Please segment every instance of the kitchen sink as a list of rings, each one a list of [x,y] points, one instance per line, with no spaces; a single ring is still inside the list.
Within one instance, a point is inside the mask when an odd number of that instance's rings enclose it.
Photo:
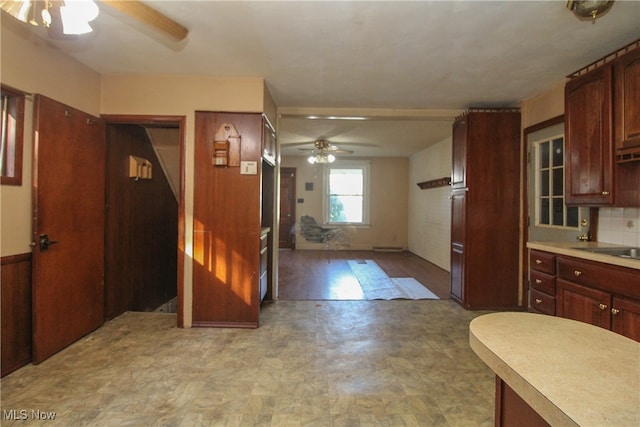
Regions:
[[[605,248],[581,247],[576,249],[595,253],[614,256],[625,258],[636,259],[640,260],[640,248],[634,247],[617,247]]]

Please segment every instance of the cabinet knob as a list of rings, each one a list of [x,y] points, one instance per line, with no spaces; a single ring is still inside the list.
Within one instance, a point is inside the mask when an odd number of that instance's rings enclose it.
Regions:
[[[578,277],[582,275],[582,272],[577,270],[575,270],[574,273],[575,276]]]
[[[542,282],[542,280],[540,279],[535,279],[535,283],[537,284],[541,284]]]
[[[606,195],[605,196],[610,194],[609,191],[604,191],[603,190],[602,195]]]
[[[605,304],[600,303],[599,306],[600,309],[603,310],[607,309],[607,305]]]
[[[543,263],[543,261],[539,259],[536,259],[535,262],[538,266],[539,265]]]
[[[620,310],[618,309],[612,308],[611,311],[612,314],[615,315],[619,314]]]
[[[538,298],[535,299],[536,304],[541,304],[542,302],[542,300]]]

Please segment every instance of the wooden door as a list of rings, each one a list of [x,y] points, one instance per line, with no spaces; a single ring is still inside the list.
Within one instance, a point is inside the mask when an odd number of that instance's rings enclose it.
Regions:
[[[614,196],[613,175],[612,104],[612,66],[604,66],[567,82],[565,90],[565,117],[566,121],[565,132],[565,200],[568,205],[586,205],[591,206],[612,205]]]
[[[612,329],[613,331],[640,342],[640,302],[620,297],[614,297],[611,311],[613,315],[612,318]]]
[[[103,324],[103,318],[105,141],[105,126],[102,120],[38,94],[34,105],[33,224],[33,360],[37,364]]]
[[[281,168],[280,175],[280,214],[279,237],[279,248],[286,248],[295,249],[295,244],[294,239],[295,233],[292,231],[295,224],[296,182],[296,168]]]
[[[452,206],[451,221],[451,257],[450,261],[451,281],[451,297],[461,302],[464,302],[465,296],[465,274],[464,269],[466,233],[466,203],[464,190],[454,190],[451,196]]]
[[[637,153],[640,146],[640,49],[636,49],[618,58],[614,65],[615,107],[616,114],[614,118],[615,124],[615,133],[616,147],[623,151],[618,154],[625,154],[627,149],[631,152]]]
[[[571,319],[610,329],[611,323],[610,309],[611,305],[611,294],[591,288],[576,284],[561,279],[557,279],[557,301],[556,312],[557,316]]]
[[[468,124],[467,126],[468,115],[457,120],[453,125],[452,150],[452,180],[451,184],[453,188],[463,188],[467,186],[466,180],[467,150],[467,134]]]

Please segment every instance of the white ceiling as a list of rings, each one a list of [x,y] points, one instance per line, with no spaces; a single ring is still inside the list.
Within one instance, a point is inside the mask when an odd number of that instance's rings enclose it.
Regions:
[[[612,9],[593,24],[576,18],[565,6],[566,1],[552,1],[145,1],[151,6],[187,27],[190,33],[184,41],[176,42],[100,3],[101,14],[94,24],[94,33],[85,39],[58,43],[59,47],[100,73],[164,73],[264,77],[277,105],[283,115],[279,123],[279,140],[283,145],[325,138],[342,147],[356,150],[354,155],[409,155],[450,135],[452,118],[468,107],[511,106],[547,89],[570,73],[640,37],[640,1],[616,1]],[[374,120],[308,120],[303,118],[311,114],[323,116],[366,116]],[[299,146],[283,150],[283,154],[300,154]]]

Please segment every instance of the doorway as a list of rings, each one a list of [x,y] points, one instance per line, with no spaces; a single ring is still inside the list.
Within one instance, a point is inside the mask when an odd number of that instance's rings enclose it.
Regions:
[[[183,265],[179,242],[183,242],[183,203],[182,184],[183,178],[182,163],[184,147],[184,117],[106,116],[107,125],[106,140],[106,192],[107,210],[105,224],[105,319],[111,319],[126,311],[147,311],[178,312],[178,326],[183,326],[182,303]]]
[[[294,229],[295,225],[296,213],[295,209],[296,205],[296,168],[288,167],[283,167],[280,171],[280,214],[279,237],[279,249],[295,249],[295,233]]]

